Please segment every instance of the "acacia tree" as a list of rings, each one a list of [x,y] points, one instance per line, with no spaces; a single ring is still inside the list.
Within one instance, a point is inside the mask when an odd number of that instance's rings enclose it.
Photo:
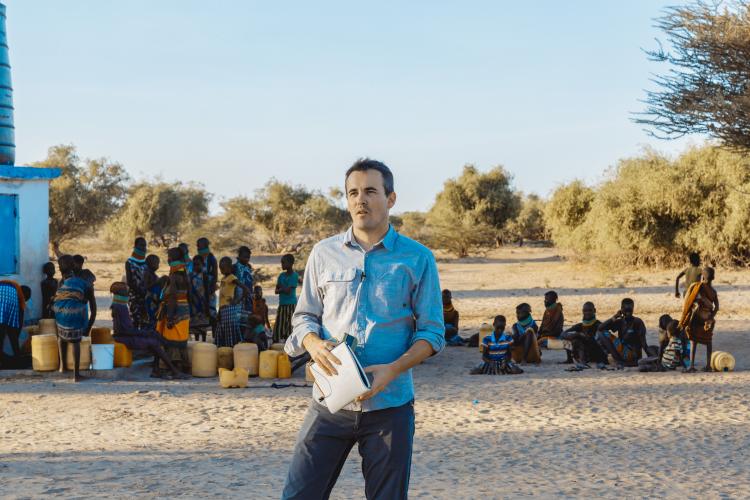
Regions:
[[[659,138],[672,139],[695,133],[705,134],[735,148],[750,149],[750,5],[747,1],[711,2],[698,1],[685,6],[667,8],[664,15],[656,20],[656,26],[665,34],[672,49],[665,49],[660,41],[658,50],[647,51],[650,60],[671,65],[668,71],[654,78],[658,90],[648,91],[645,101],[646,110],[638,114],[634,121],[648,126],[650,134]]]
[[[299,186],[271,179],[264,187],[256,191],[253,197],[236,197],[221,204],[225,211],[224,218],[253,226],[256,238],[264,250],[271,252],[299,252],[321,238],[332,235],[344,228],[350,221],[347,211],[339,207],[335,202],[336,192],[332,192],[330,196]]]
[[[32,165],[36,167],[53,167],[62,169],[61,176],[51,182],[49,194],[49,233],[51,249],[56,256],[61,256],[60,245],[64,242],[96,229],[117,211],[123,204],[126,192],[126,184],[129,178],[122,165],[104,158],[80,160],[74,144],[51,146],[45,159]]]
[[[512,189],[512,176],[501,166],[497,166],[485,173],[480,173],[474,165],[466,165],[458,178],[446,180],[442,191],[437,195],[435,203],[427,215],[426,221],[431,227],[432,245],[451,251],[461,257],[467,256],[472,249],[493,244],[499,241],[506,223],[516,217],[520,209],[521,202],[519,194]]]
[[[200,184],[186,183],[151,182],[143,181],[130,187],[126,203],[114,219],[109,223],[108,232],[112,239],[129,242],[137,236],[143,236],[152,244],[159,247],[168,247],[176,244],[186,234],[206,220],[211,196]]]

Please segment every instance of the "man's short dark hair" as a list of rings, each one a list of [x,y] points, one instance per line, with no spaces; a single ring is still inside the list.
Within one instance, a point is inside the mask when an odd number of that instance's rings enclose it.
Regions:
[[[387,197],[394,192],[394,179],[391,170],[382,162],[368,158],[360,158],[348,169],[345,175],[345,186],[349,176],[352,172],[359,171],[375,170],[381,173],[383,178],[384,190]]]

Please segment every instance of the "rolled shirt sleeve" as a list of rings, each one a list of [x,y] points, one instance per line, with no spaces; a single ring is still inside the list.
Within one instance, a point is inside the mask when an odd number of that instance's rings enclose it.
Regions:
[[[305,271],[301,292],[292,320],[292,334],[287,338],[284,348],[286,353],[291,356],[299,356],[305,352],[302,342],[307,334],[312,333],[320,335],[322,328],[323,298],[318,287],[317,267],[316,263],[317,259],[316,247],[314,247],[308,259]]]
[[[416,328],[411,340],[411,345],[420,340],[427,341],[432,347],[435,355],[445,348],[445,328],[443,316],[442,299],[439,276],[435,259],[431,252],[427,252],[423,271],[414,292],[412,308],[414,313]]]

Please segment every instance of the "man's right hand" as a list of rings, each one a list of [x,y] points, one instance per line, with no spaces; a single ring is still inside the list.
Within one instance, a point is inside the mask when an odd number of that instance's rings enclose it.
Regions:
[[[310,355],[313,361],[319,365],[328,375],[338,375],[335,365],[342,365],[341,361],[329,351],[336,345],[334,342],[323,340],[316,334],[312,332],[305,336],[302,343],[304,347]]]

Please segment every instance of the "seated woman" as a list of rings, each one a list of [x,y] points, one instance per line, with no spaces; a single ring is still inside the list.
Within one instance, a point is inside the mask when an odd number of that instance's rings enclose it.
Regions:
[[[450,290],[446,289],[442,291],[443,310],[445,329],[445,338],[447,345],[454,346],[460,346],[464,345],[464,341],[458,333],[459,331],[459,313],[452,304],[452,294]]]
[[[470,374],[487,374],[491,375],[506,374],[519,374],[524,372],[511,360],[511,348],[513,344],[513,337],[505,332],[506,322],[506,317],[499,315],[494,318],[493,325],[494,330],[492,334],[485,336],[482,342],[482,363],[471,371]]]
[[[704,371],[711,371],[712,339],[715,326],[715,317],[719,310],[718,295],[712,285],[715,275],[714,269],[710,267],[703,268],[700,282],[693,283],[687,291],[681,319],[678,326],[684,330],[691,343],[690,364],[688,371],[695,372],[695,357],[698,343],[707,347],[707,361]]]
[[[157,377],[161,376],[159,368],[159,360],[162,360],[171,371],[172,377],[182,379],[189,378],[186,374],[180,373],[163,350],[164,339],[153,329],[141,329],[135,328],[130,317],[128,302],[129,297],[127,284],[122,282],[115,282],[110,286],[110,291],[113,295],[111,309],[113,324],[113,336],[115,340],[133,350],[140,350],[150,352],[154,357],[152,376]]]

